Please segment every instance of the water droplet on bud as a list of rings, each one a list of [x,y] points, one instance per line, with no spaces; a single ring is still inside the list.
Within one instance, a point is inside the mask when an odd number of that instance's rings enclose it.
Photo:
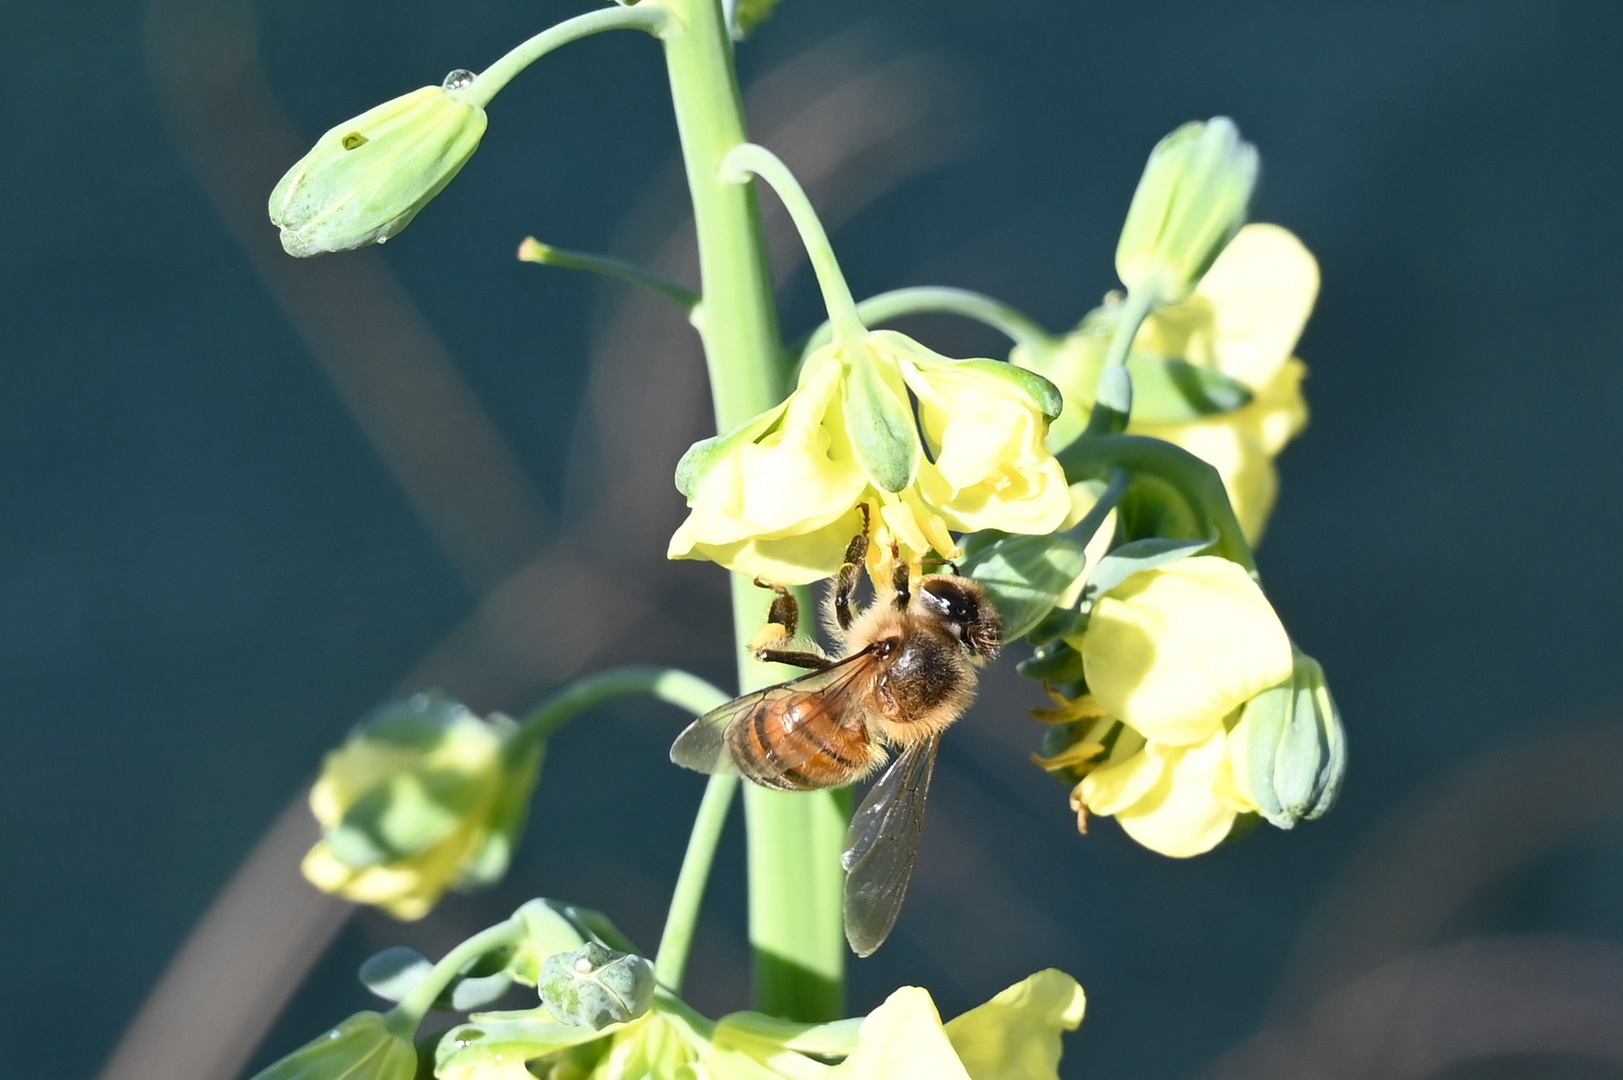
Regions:
[[[458,90],[470,86],[476,79],[475,73],[466,69],[455,69],[448,73],[442,84],[443,88],[449,90]]]

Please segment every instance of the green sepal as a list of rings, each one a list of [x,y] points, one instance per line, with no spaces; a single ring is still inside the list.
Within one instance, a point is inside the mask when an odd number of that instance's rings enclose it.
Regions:
[[[1023,676],[1048,684],[1071,683],[1085,679],[1081,654],[1063,639],[1055,639],[1037,647],[1032,656],[1016,664],[1017,671]]]
[[[543,965],[536,986],[546,1008],[559,1022],[601,1030],[611,1025],[629,1022],[646,1013],[651,1006],[657,985],[652,964],[643,957],[607,948],[595,942],[588,942],[575,951],[550,956]]]
[[[1152,569],[1159,568],[1200,553],[1216,543],[1216,537],[1199,540],[1183,540],[1160,537],[1151,537],[1129,542],[1114,549],[1101,560],[1083,590],[1084,605],[1116,587],[1133,575]]]
[[[1042,535],[1009,535],[959,562],[961,573],[981,584],[1003,619],[1005,639],[1010,640],[1023,636],[1039,624],[1086,569],[1085,544],[1062,534]]]
[[[694,497],[699,483],[715,461],[733,452],[742,445],[756,441],[768,431],[787,407],[784,402],[740,424],[729,431],[694,443],[679,459],[675,474],[675,484],[679,492],[690,500]]]
[[[847,372],[842,388],[845,426],[857,458],[868,478],[880,489],[894,493],[904,490],[916,476],[922,449],[905,386],[890,384],[882,374],[867,345],[856,345],[845,349]]]
[[[1253,393],[1246,385],[1215,370],[1197,366],[1179,358],[1165,357],[1135,351],[1129,355],[1125,368],[1131,374],[1133,391],[1132,406],[1134,419],[1149,423],[1183,423],[1238,410],[1253,401]]]
[[[1013,386],[1051,421],[1058,417],[1063,408],[1063,399],[1061,393],[1054,383],[1040,373],[1009,362],[989,359],[969,359],[956,362],[953,366],[988,374],[1003,380]]]
[[[468,1075],[479,1065],[530,1061],[596,1040],[608,1033],[585,1027],[558,1023],[540,1009],[524,1012],[483,1014],[474,1016],[470,1022],[452,1028],[440,1039],[435,1056],[435,1076],[444,1077],[457,1073]]]
[[[364,1011],[351,1016],[332,1029],[257,1073],[251,1080],[412,1080],[419,1066],[417,1054],[411,1042],[390,1030],[388,1018],[374,1011]]]

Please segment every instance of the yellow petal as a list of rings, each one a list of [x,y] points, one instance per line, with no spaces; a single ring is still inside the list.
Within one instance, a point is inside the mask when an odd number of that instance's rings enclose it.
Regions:
[[[1190,362],[1214,368],[1258,390],[1270,382],[1290,356],[1311,312],[1320,285],[1317,261],[1295,235],[1276,225],[1257,223],[1244,226],[1218,257],[1195,291],[1195,296],[1209,304],[1215,318],[1209,334],[1195,334],[1186,357]]]
[[[1134,806],[1161,782],[1166,763],[1164,755],[1141,752],[1124,755],[1104,767],[1097,768],[1086,776],[1077,787],[1076,796],[1090,813],[1105,816],[1115,815]]]
[[[858,1045],[846,1060],[828,1071],[829,1080],[971,1080],[947,1036],[932,1000],[926,991],[917,987],[901,987],[865,1018],[860,1027]]]
[[[1085,995],[1075,979],[1055,969],[1043,970],[1006,989],[986,1003],[946,1023],[945,1032],[971,1080],[1056,1080],[1061,1051],[1061,1032],[1077,1029],[1084,1015]]]
[[[1290,642],[1284,628],[1258,586],[1238,565],[1219,557],[1196,556],[1132,576],[1100,599],[1078,646],[1088,687],[1101,706],[1152,741],[1179,744],[1199,743],[1221,727],[1225,717],[1257,693],[1290,677],[1293,664]]]
[[[840,568],[846,544],[862,529],[860,513],[852,507],[844,516],[811,531],[776,537],[757,537],[725,544],[690,543],[681,551],[677,550],[678,538],[688,538],[681,529],[673,539],[670,558],[707,559],[729,570],[783,585],[807,584],[833,575]]]
[[[1144,753],[1163,761],[1156,784],[1131,805],[1114,814],[1125,832],[1141,845],[1171,857],[1188,857],[1208,851],[1224,839],[1232,826],[1237,813],[1218,792],[1227,775],[1226,734],[1221,729],[1199,744],[1179,747],[1149,744]]]

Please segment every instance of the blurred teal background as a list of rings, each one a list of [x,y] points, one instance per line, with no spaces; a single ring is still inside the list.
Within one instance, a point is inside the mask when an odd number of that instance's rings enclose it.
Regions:
[[[1326,666],[1350,731],[1353,768],[1332,816],[1183,864],[1137,849],[1108,821],[1079,838],[1062,789],[1027,763],[1042,692],[1002,664],[944,750],[916,886],[891,944],[850,971],[853,1012],[917,982],[952,1016],[1039,967],[1063,967],[1088,988],[1088,1020],[1067,1043],[1066,1076],[1623,1077],[1623,664],[1619,664],[1623,437],[1623,141],[1623,6],[1526,0],[1416,5],[787,0],[739,55],[757,134],[808,178],[858,294],[932,281],[985,290],[1063,328],[1111,289],[1114,237],[1148,148],[1180,121],[1226,113],[1261,150],[1265,169],[1253,216],[1294,229],[1321,260],[1324,290],[1303,344],[1313,425],[1281,458],[1282,497],[1259,557],[1271,595],[1296,638]],[[262,205],[279,175],[325,127],[461,66],[477,68],[582,4],[411,0],[14,0],[0,11],[0,146],[0,686],[0,1010],[10,1030],[0,1074],[19,1077],[95,1077],[188,935],[351,722],[392,694],[433,683],[483,709],[521,710],[576,672],[620,661],[678,662],[731,686],[723,575],[661,557],[683,507],[668,477],[679,449],[709,431],[698,354],[680,317],[614,284],[514,261],[521,237],[646,259],[691,279],[672,122],[658,49],[634,34],[591,39],[546,59],[494,102],[486,144],[448,191],[387,249],[297,264],[281,255]],[[577,723],[554,742],[521,858],[495,893],[451,900],[420,925],[313,903],[279,861],[264,913],[193,1011],[245,996],[275,1025],[222,1028],[229,1068],[263,1065],[369,1001],[352,972],[368,953],[402,940],[434,953],[538,894],[598,907],[652,948],[701,781],[664,763],[681,716],[628,704]],[[693,1002],[713,1015],[748,1001],[741,843],[735,826],[717,866],[691,978]],[[908,327],[945,352],[1000,355],[1006,344],[973,325],[920,319]],[[787,332],[814,325],[817,297],[780,242]]]

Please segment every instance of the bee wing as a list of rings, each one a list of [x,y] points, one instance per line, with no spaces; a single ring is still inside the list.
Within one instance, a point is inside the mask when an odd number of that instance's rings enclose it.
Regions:
[[[748,722],[758,709],[769,707],[785,696],[818,693],[822,695],[826,709],[837,709],[845,695],[859,688],[871,662],[871,649],[864,649],[824,669],[741,696],[698,718],[676,738],[669,756],[675,764],[707,774],[736,773],[740,770],[727,747],[726,732],[735,723]],[[784,768],[794,768],[805,762],[790,760],[782,763]]]
[[[842,862],[847,872],[844,893],[844,921],[849,945],[858,956],[870,956],[886,940],[896,921],[916,862],[925,805],[939,748],[939,734],[912,744],[897,757],[867,794],[849,826]]]

